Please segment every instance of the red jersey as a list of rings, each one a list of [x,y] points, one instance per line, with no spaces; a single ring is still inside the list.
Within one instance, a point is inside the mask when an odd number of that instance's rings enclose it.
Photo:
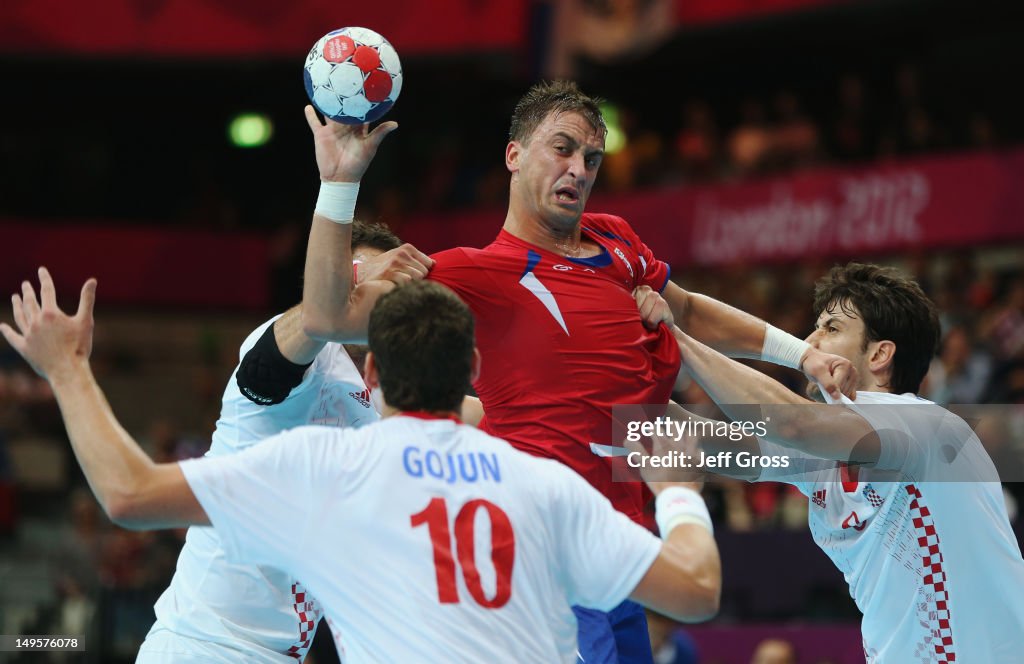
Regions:
[[[457,248],[434,254],[435,264],[428,277],[452,289],[468,304],[476,317],[476,341],[482,356],[481,376],[474,385],[486,412],[480,428],[531,454],[557,459],[575,470],[612,501],[615,508],[641,522],[649,494],[641,483],[614,482],[606,446],[612,444],[612,405],[668,402],[681,361],[677,344],[665,325],[651,332],[642,323],[631,291],[644,284],[660,292],[668,282],[670,267],[657,259],[623,219],[609,215],[584,213],[581,222],[583,236],[603,249],[598,256],[582,259],[567,258],[532,245],[502,230],[494,242],[483,249]]]

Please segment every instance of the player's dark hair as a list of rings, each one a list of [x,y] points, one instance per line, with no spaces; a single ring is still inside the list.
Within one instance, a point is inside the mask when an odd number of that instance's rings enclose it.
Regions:
[[[595,130],[606,132],[606,126],[599,105],[603,100],[584,94],[573,81],[539,82],[529,89],[517,103],[512,116],[508,140],[526,142],[535,130],[550,113],[575,112],[583,116]]]
[[[390,406],[403,410],[440,412],[457,411],[469,389],[474,345],[474,320],[471,311],[454,293],[439,284],[429,281],[416,281],[398,287],[380,298],[371,313],[368,330],[369,347],[375,358],[384,399]]]
[[[351,245],[353,249],[361,246],[375,249],[385,252],[401,246],[402,242],[385,224],[355,220],[352,225],[352,238]]]
[[[815,283],[814,300],[814,312],[817,317],[824,311],[832,312],[839,308],[845,315],[862,319],[865,329],[864,350],[871,341],[891,340],[896,346],[888,388],[894,393],[917,392],[940,343],[940,326],[937,308],[915,281],[894,268],[852,262],[844,266],[834,266],[827,276]]]

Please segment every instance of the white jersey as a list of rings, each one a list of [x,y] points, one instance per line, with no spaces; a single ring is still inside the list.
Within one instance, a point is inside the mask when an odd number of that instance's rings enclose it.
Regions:
[[[765,469],[759,479],[792,482],[809,498],[809,523],[813,538],[846,577],[851,595],[863,615],[862,633],[868,664],[964,663],[1005,664],[1024,662],[1024,561],[1010,525],[996,471],[977,437],[963,420],[935,404],[912,395],[859,392],[855,403],[844,400],[878,431],[882,444],[880,466],[900,467],[898,475],[879,468],[862,468],[853,476],[844,464],[828,463],[800,476],[782,469]],[[783,455],[793,451],[762,440],[762,454]]]
[[[218,533],[207,527],[189,528],[172,582],[155,604],[156,622],[141,647],[138,663],[178,662],[294,662],[305,658],[322,610],[297,579],[280,570],[228,561]],[[306,371],[302,381],[281,404],[262,406],[251,401],[239,391],[234,373],[225,389],[220,416],[207,457],[232,455],[286,429],[309,424],[357,427],[378,420],[368,389],[342,345],[329,342]],[[257,328],[240,347],[240,360],[277,317]],[[286,540],[295,532],[290,524],[282,524],[278,536]]]
[[[294,572],[320,600],[345,641],[347,662],[575,662],[577,626],[573,604],[608,611],[628,597],[658,555],[661,540],[620,513],[581,477],[558,462],[518,452],[505,442],[452,420],[404,414],[355,431],[311,426],[292,430],[234,457],[183,461],[180,468],[220,536],[231,560],[268,565]]]

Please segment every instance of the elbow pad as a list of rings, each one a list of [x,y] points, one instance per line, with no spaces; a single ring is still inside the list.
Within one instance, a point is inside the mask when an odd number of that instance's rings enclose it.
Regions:
[[[242,394],[257,405],[266,406],[278,404],[284,401],[295,387],[301,383],[306,370],[313,362],[302,365],[293,363],[283,356],[277,344],[274,334],[274,326],[272,323],[243,358],[236,372],[236,382]]]

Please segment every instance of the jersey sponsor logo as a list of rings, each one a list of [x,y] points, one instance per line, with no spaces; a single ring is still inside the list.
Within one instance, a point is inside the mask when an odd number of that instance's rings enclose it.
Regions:
[[[842,529],[847,529],[852,528],[857,531],[863,531],[867,524],[867,520],[861,521],[855,511],[852,511],[844,520],[842,524]]]
[[[361,392],[348,392],[349,396],[351,397],[363,406],[367,408],[371,407],[371,398],[369,389],[366,389]]]
[[[428,476],[452,484],[458,481],[472,483],[483,481],[501,482],[501,474],[498,459],[495,453],[486,454],[481,452],[447,453],[443,455],[435,450],[429,450],[425,452],[416,446],[407,446],[403,452],[403,466],[406,473],[412,477],[421,478]]]
[[[823,509],[826,508],[826,489],[821,489],[814,492],[812,496],[811,502],[815,505]]]
[[[528,263],[519,283],[536,297],[557,322],[566,334],[568,334],[567,327],[555,297],[545,285],[538,279],[533,270],[539,262],[541,257],[538,253],[531,250],[528,253]]]
[[[571,271],[578,269],[571,266],[563,264],[556,264],[551,267],[557,271],[562,271],[564,272]],[[587,267],[581,267],[580,270],[593,274],[597,274],[594,269]]]
[[[614,247],[614,252],[623,262],[628,270],[631,277],[635,278],[634,270],[632,266],[622,251],[618,247]]]

